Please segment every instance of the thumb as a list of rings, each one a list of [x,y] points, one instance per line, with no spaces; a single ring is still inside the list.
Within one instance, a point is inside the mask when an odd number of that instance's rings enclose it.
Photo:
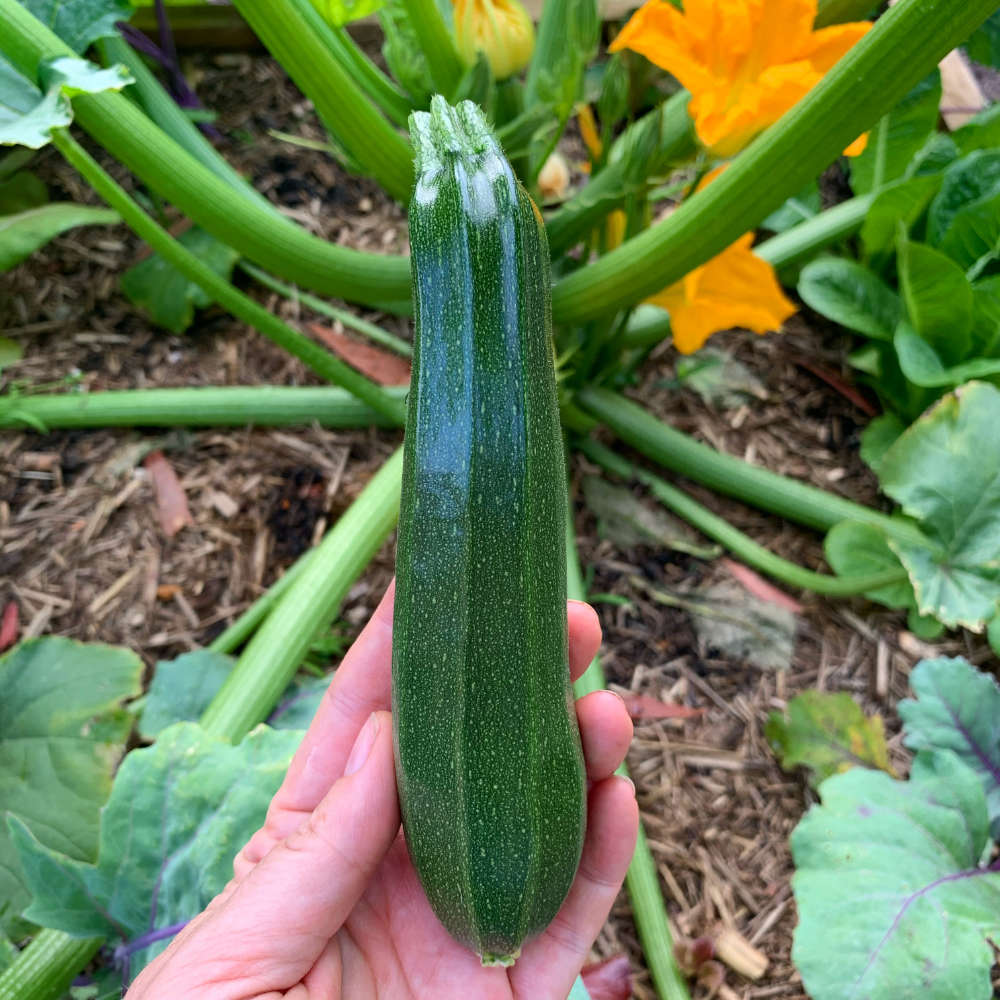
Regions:
[[[372,713],[356,738],[342,778],[338,779],[305,823],[297,831],[273,848],[187,943],[212,960],[215,970],[230,957],[238,964],[241,979],[257,974],[266,979],[270,970],[279,970],[283,983],[260,983],[259,990],[285,989],[302,978],[350,914],[398,832],[400,821],[393,760],[391,715],[386,711]]]

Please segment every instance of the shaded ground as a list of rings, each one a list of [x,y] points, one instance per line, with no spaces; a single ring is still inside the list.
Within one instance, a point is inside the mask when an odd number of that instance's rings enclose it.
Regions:
[[[209,641],[334,522],[401,438],[395,432],[309,430],[9,433],[0,436],[0,606],[17,601],[24,636],[52,633],[131,646],[151,665]],[[789,958],[794,919],[787,836],[813,797],[802,779],[780,772],[761,734],[767,713],[804,688],[846,690],[887,719],[894,765],[906,771],[894,709],[922,647],[904,630],[904,619],[860,601],[834,604],[806,595],[797,628],[792,664],[786,672],[765,672],[723,657],[696,637],[687,610],[658,602],[657,592],[676,596],[726,574],[720,564],[646,547],[623,550],[598,537],[594,516],[577,501],[577,529],[593,592],[617,595],[628,603],[601,603],[605,669],[618,688],[705,709],[698,719],[638,723],[629,761],[672,920],[678,932],[695,938],[720,920],[742,933],[771,963],[755,984],[730,972],[722,997],[798,1000],[804,996]],[[25,345],[26,360],[3,373],[3,386],[77,378],[90,388],[316,382],[300,365],[223,313],[208,310],[184,338],[157,331],[119,292],[117,276],[142,249],[125,228],[76,230],[0,279],[0,329]],[[878,503],[874,480],[857,458],[857,435],[867,417],[813,373],[817,365],[841,374],[845,343],[824,325],[797,317],[783,336],[726,335],[718,340],[751,368],[766,387],[767,399],[723,412],[711,410],[691,391],[673,386],[673,351],[661,348],[646,366],[634,395],[654,412],[723,450],[864,502]],[[267,137],[270,128],[321,138],[308,106],[269,59],[222,55],[197,64],[194,75],[206,104],[221,111],[219,127],[235,139],[226,154],[297,221],[343,244],[397,252],[405,249],[405,222],[400,207],[386,203],[373,184],[348,178],[326,156]],[[765,545],[812,568],[824,566],[818,536],[693,487],[693,492]],[[153,446],[163,448],[183,484],[195,523],[171,539],[163,537],[141,456]],[[636,997],[653,998],[624,893],[595,948],[601,956],[626,950],[634,963]],[[352,590],[341,613],[350,636],[367,618],[392,573],[391,541]],[[92,194],[50,152],[37,163],[54,196],[94,202]],[[982,662],[985,648],[955,637],[934,648]],[[270,296],[263,300],[293,322],[301,317],[296,306]],[[406,322],[368,314],[406,336]],[[578,457],[573,480],[592,469]]]

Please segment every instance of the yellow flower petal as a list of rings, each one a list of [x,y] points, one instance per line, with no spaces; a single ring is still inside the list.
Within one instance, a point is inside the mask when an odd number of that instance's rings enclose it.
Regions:
[[[736,327],[742,327],[761,334],[780,329],[783,322],[796,312],[796,307],[783,293],[770,264],[755,255],[751,249],[753,234],[748,233],[716,257],[648,300],[670,311],[674,344],[679,352],[687,354],[698,350],[713,333]]]
[[[686,0],[683,14],[664,0],[647,0],[623,28],[610,50],[632,49],[676,76],[691,93],[690,110],[700,141],[719,156],[732,156],[797,103],[820,80],[825,72],[872,26],[865,21],[813,31],[818,0]]]

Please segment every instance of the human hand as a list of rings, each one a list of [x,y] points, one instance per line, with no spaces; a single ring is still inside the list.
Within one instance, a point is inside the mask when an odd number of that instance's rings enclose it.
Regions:
[[[270,808],[265,823],[234,860],[234,879],[137,978],[125,1000],[420,1000],[564,1000],[620,888],[634,848],[639,816],[630,781],[613,775],[630,742],[633,727],[620,697],[602,690],[576,702],[589,784],[588,827],[580,865],[569,895],[551,925],[538,937],[525,943],[521,957],[511,968],[483,968],[477,955],[455,942],[434,916],[409,859],[402,836],[394,770],[390,705],[393,588],[392,584],[368,624],[342,662]],[[570,667],[574,679],[585,670],[600,644],[600,629],[595,613],[586,603],[568,603]]]

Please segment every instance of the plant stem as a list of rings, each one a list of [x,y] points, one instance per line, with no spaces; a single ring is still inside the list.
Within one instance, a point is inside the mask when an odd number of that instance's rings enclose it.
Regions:
[[[584,454],[609,471],[624,479],[636,479],[647,487],[660,502],[709,537],[723,545],[745,563],[788,585],[805,589],[830,597],[846,597],[865,593],[908,579],[905,570],[901,569],[848,577],[839,577],[808,570],[773,553],[684,493],[658,477],[632,465],[596,441],[584,439],[576,443]]]
[[[817,488],[752,465],[700,443],[655,418],[635,403],[606,389],[587,386],[579,390],[576,398],[579,405],[625,441],[661,465],[716,490],[810,527],[825,531],[844,519],[872,524],[893,537],[926,545],[931,544],[911,521],[884,514]]]
[[[445,23],[435,0],[402,0],[410,23],[428,65],[433,82],[438,91],[451,100],[466,72],[458,52],[451,32]]]
[[[389,194],[400,201],[409,198],[413,178],[412,157],[408,143],[376,109],[352,75],[351,60],[342,58],[337,46],[331,43],[332,33],[309,0],[234,0],[236,7],[257,35],[315,106],[318,113],[353,160],[374,177]]]
[[[246,261],[240,261],[239,266],[243,271],[274,291],[287,297],[301,302],[310,308],[363,334],[370,339],[407,358],[412,357],[413,349],[410,343],[390,333],[377,325],[360,318],[348,310],[340,309],[307,292],[303,292],[292,286],[278,280]]]
[[[860,133],[870,127],[919,81],[945,53],[967,38],[995,8],[995,0],[907,0],[892,7],[795,107],[747,147],[713,184],[688,199],[667,219],[631,239],[592,264],[559,280],[553,290],[553,315],[559,323],[579,323],[635,303],[671,284],[727,247],[817,175]]]
[[[103,147],[199,225],[258,264],[287,279],[324,294],[375,305],[381,302],[409,302],[410,267],[407,257],[364,253],[330,244],[239,193],[170,138],[122,94],[109,92],[74,98],[75,118]],[[35,82],[42,60],[76,55],[64,42],[15,0],[0,0],[0,50],[17,70]]]
[[[200,720],[203,727],[216,736],[236,742],[269,714],[299,667],[315,634],[331,621],[343,597],[391,532],[398,516],[402,465],[402,447],[386,462],[318,546],[299,575],[256,632],[224,684]]]
[[[116,209],[128,225],[158,253],[235,316],[257,329],[274,342],[303,361],[324,379],[342,386],[389,420],[402,424],[405,419],[405,407],[399,399],[392,396],[240,292],[205,265],[202,261],[156,224],[76,141],[65,129],[55,129],[52,142],[110,206]]]
[[[271,587],[252,604],[222,633],[208,646],[211,651],[222,653],[231,653],[247,640],[290,588],[301,576],[319,550],[311,548],[300,556]]]
[[[647,842],[643,825],[640,818],[636,847],[626,875],[626,886],[632,904],[633,914],[646,962],[661,1000],[689,1000],[689,993],[683,976],[674,959],[671,933],[654,860]],[[567,594],[570,599],[583,600],[587,598],[578,557],[571,513],[567,519]],[[595,656],[588,668],[574,684],[574,693],[577,699],[607,686],[599,656]],[[623,762],[615,773],[628,778],[627,765]]]
[[[260,206],[277,216],[277,209],[265,198],[221,156],[160,83],[141,56],[119,36],[104,38],[98,45],[104,56],[104,63],[109,66],[119,63],[125,65],[133,77],[135,90],[148,114],[163,131],[238,193],[251,198]]]
[[[0,395],[0,429],[31,428],[43,432],[59,428],[117,427],[244,426],[300,426],[314,423],[330,428],[397,426],[396,422],[373,410],[342,388],[261,385],[128,390],[100,392],[67,392],[54,395]],[[406,387],[387,387],[384,393],[400,401],[405,399]]]
[[[77,938],[59,931],[43,928],[18,955],[13,964],[0,974],[0,1000],[51,1000],[64,994],[80,971],[95,955],[102,943],[101,938]]]

